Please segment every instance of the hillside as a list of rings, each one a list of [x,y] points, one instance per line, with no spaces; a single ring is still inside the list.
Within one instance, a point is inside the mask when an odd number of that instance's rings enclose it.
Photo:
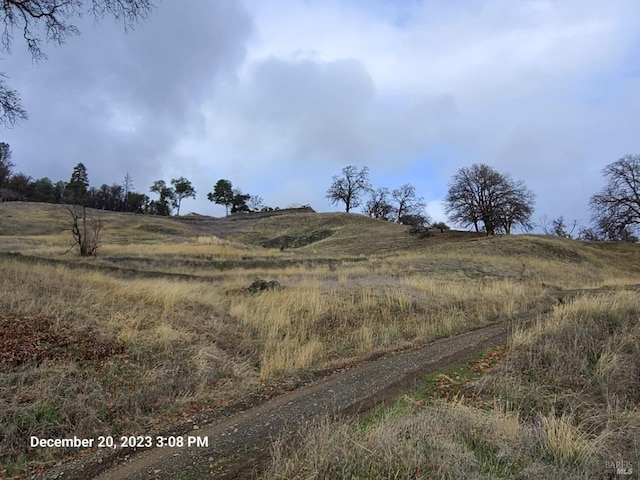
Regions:
[[[554,307],[564,290],[640,284],[640,245],[588,243],[530,235],[486,238],[465,232],[451,232],[422,239],[407,236],[405,227],[355,215],[296,212],[215,219],[207,217],[163,218],[95,211],[104,222],[103,243],[96,258],[80,258],[73,252],[62,255],[69,243],[64,207],[44,204],[0,203],[0,364],[0,401],[6,406],[0,414],[0,470],[11,476],[49,466],[77,450],[26,449],[28,435],[47,437],[116,435],[154,432],[178,420],[231,405],[270,389],[292,388],[314,376],[386,352],[420,346],[427,341],[518,318],[531,318]],[[246,289],[257,278],[279,281],[283,289],[250,295]]]

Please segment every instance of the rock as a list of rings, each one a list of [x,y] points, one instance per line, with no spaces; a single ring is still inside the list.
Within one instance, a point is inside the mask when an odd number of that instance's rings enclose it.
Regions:
[[[261,279],[257,279],[246,289],[247,293],[257,293],[265,291],[273,290],[278,291],[282,290],[282,286],[279,282],[274,280],[268,281]]]

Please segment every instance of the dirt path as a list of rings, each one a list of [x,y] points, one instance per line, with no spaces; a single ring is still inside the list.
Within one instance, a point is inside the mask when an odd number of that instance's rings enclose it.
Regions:
[[[282,433],[293,432],[323,415],[351,416],[398,396],[413,388],[427,374],[470,361],[483,351],[506,341],[514,325],[521,325],[543,313],[543,309],[531,309],[529,315],[436,341],[417,349],[383,356],[355,368],[331,375],[313,383],[254,406],[250,400],[246,409],[212,421],[205,417],[177,427],[174,431],[187,445],[188,437],[206,440],[208,446],[175,448],[103,449],[33,477],[34,480],[69,479],[131,480],[146,479],[199,479],[203,478],[230,479],[252,478],[256,466],[269,460],[268,444],[270,439]],[[559,303],[582,294],[596,294],[621,289],[640,290],[640,284],[623,287],[558,291],[549,295]]]
[[[248,459],[264,456],[264,447],[270,438],[280,433],[296,430],[311,420],[324,415],[348,415],[369,409],[373,405],[397,396],[416,384],[425,374],[470,360],[484,350],[506,341],[510,328],[509,323],[502,323],[448,338],[435,341],[420,349],[383,357],[362,366],[333,375],[310,385],[280,396],[245,411],[209,425],[193,425],[193,430],[183,436],[186,445],[188,437],[206,439],[208,447],[159,448],[119,451],[115,455],[107,449],[33,477],[39,479],[129,479],[220,478],[220,474],[228,478],[250,477],[251,469],[239,464],[228,466],[232,471],[211,473],[211,466],[241,453],[245,464]]]

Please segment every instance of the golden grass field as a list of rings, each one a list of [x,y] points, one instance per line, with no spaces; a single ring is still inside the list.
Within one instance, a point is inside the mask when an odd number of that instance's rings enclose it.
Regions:
[[[582,296],[570,303],[555,307],[552,313],[529,327],[516,331],[506,350],[503,362],[476,381],[461,385],[457,395],[449,399],[425,397],[418,392],[366,417],[348,421],[324,419],[295,438],[282,437],[273,442],[271,464],[263,478],[298,479],[351,478],[434,478],[453,479],[466,478],[575,479],[632,478],[637,475],[640,435],[640,305],[637,292],[619,291],[593,296]]]
[[[406,227],[351,214],[286,213],[270,216],[164,218],[94,211],[104,222],[101,247],[96,258],[80,258],[74,251],[63,255],[71,239],[63,206],[15,202],[0,204],[0,326],[4,337],[0,391],[0,473],[14,477],[54,463],[69,451],[26,448],[26,437],[96,437],[100,435],[148,432],[195,412],[226,405],[269,383],[287,381],[381,351],[398,349],[507,319],[552,309],[557,291],[640,284],[640,245],[588,243],[530,235],[484,238],[466,232],[449,232],[421,240],[406,234]],[[598,332],[609,349],[596,354],[590,375],[620,374],[629,361],[633,335],[637,335],[639,299],[612,289],[612,294],[556,307],[551,317],[515,334],[504,368],[511,382],[494,377],[491,393],[496,399],[492,410],[480,410],[463,402],[443,403],[389,421],[424,436],[424,428],[442,429],[443,443],[436,448],[467,455],[469,471],[486,472],[473,451],[486,445],[492,452],[509,443],[514,449],[504,462],[545,454],[540,472],[556,462],[582,468],[620,439],[599,424],[585,428],[583,414],[556,400],[581,385],[546,385],[567,362],[558,366],[541,360],[561,353],[582,355],[581,342]],[[282,478],[341,478],[302,475],[313,463],[303,452],[292,458],[281,444],[271,473]],[[328,442],[353,440],[372,451],[383,447],[365,442],[392,428],[383,422],[361,433],[357,425],[344,424]],[[637,425],[637,414],[609,387],[599,398],[618,425]],[[259,245],[273,240],[306,238],[318,231],[329,232],[327,237],[298,248],[265,248]],[[249,296],[244,289],[256,278],[279,281],[284,289]],[[454,478],[458,470],[427,470],[434,460],[422,457],[419,469]],[[602,330],[598,318],[614,319],[615,330]],[[479,437],[461,442],[459,436],[471,426]],[[587,411],[609,425],[612,420],[594,407]],[[540,418],[531,424],[523,421],[534,410]],[[309,435],[328,436],[321,426]],[[549,334],[558,341],[542,342]],[[568,437],[576,445],[565,447]],[[522,433],[521,443],[511,441]]]

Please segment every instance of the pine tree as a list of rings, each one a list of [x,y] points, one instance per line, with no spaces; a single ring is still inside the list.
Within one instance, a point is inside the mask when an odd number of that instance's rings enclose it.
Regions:
[[[78,163],[74,168],[69,182],[66,186],[66,192],[67,200],[71,203],[84,203],[88,191],[89,183],[87,170],[83,163]]]

